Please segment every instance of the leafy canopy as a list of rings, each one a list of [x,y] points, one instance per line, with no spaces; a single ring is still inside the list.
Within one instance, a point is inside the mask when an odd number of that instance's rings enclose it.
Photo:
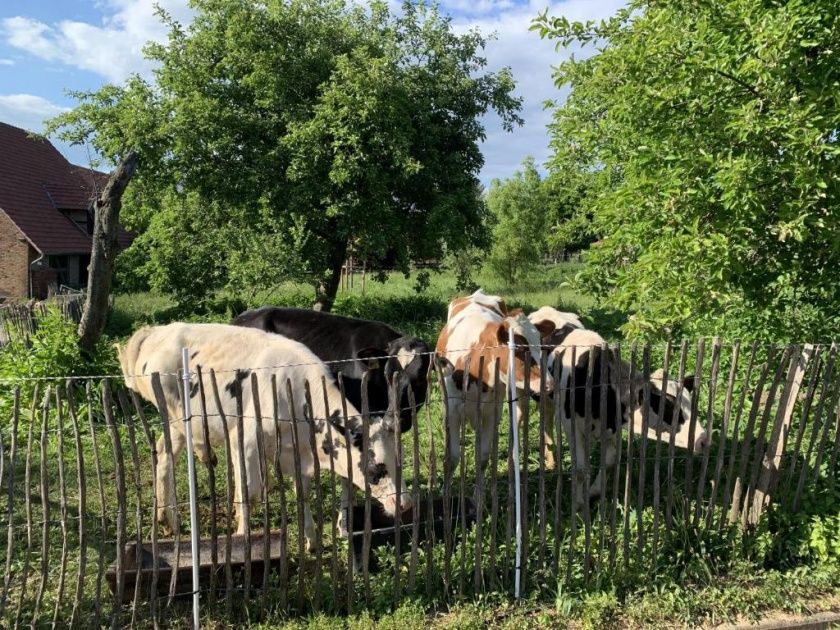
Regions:
[[[595,54],[562,62],[556,72],[556,84],[572,88],[568,100],[555,110],[551,127],[552,173],[579,173],[591,183],[581,203],[601,241],[593,248],[582,281],[614,307],[633,313],[624,329],[630,336],[651,338],[678,333],[720,334],[780,340],[826,340],[840,331],[840,202],[840,4],[832,0],[712,0],[685,2],[674,0],[633,0],[612,19],[599,23],[580,24],[542,14],[533,27],[562,46],[592,45]]]
[[[412,259],[434,258],[444,251],[478,243],[484,238],[477,175],[484,161],[477,145],[484,137],[483,116],[496,111],[507,130],[520,123],[520,99],[513,96],[514,82],[508,69],[487,73],[481,52],[486,39],[475,30],[458,35],[436,8],[408,2],[395,14],[381,1],[364,8],[341,0],[193,0],[196,17],[186,28],[160,13],[170,28],[168,42],[147,46],[146,55],[158,64],[153,83],[134,76],[124,84],[78,95],[79,107],[53,121],[52,128],[71,141],[89,140],[106,159],[115,160],[131,146],[141,154],[141,167],[123,213],[140,236],[127,260],[146,260],[138,269],[154,287],[174,293],[181,302],[200,300],[214,290],[269,287],[284,279],[306,280],[318,289],[318,298],[329,308],[337,286],[340,267],[350,246],[358,257],[374,258],[390,252],[404,272]]]

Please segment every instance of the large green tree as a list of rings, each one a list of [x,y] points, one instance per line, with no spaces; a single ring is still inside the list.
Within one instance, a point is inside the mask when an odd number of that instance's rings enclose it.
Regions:
[[[533,26],[544,36],[556,38],[559,46],[594,45],[592,56],[566,60],[557,68],[557,84],[571,87],[570,97],[556,109],[551,130],[553,153],[551,171],[592,175],[583,203],[601,240],[592,250],[584,281],[614,306],[632,313],[624,331],[638,337],[658,337],[682,332],[793,340],[817,340],[835,337],[840,329],[840,3],[834,0],[633,0],[612,19],[599,23],[580,24],[542,14]]]
[[[486,40],[479,32],[456,33],[449,19],[422,3],[407,3],[395,14],[381,1],[364,8],[341,0],[192,0],[196,19],[186,28],[161,14],[170,27],[168,42],[148,46],[147,55],[157,66],[151,83],[134,76],[124,84],[78,95],[79,107],[55,120],[52,127],[70,142],[88,140],[107,159],[115,161],[129,149],[138,151],[141,166],[126,203],[125,218],[141,235],[135,247],[145,249],[143,269],[153,285],[175,293],[182,302],[199,299],[219,288],[268,287],[285,278],[310,282],[316,289],[316,308],[330,308],[337,289],[341,267],[351,244],[357,257],[374,257],[390,251],[406,272],[412,259],[428,259],[481,240],[483,206],[475,191],[483,160],[478,144],[484,137],[483,117],[489,112],[498,113],[506,129],[520,123],[520,100],[513,96],[514,83],[508,69],[488,73],[481,53]]]

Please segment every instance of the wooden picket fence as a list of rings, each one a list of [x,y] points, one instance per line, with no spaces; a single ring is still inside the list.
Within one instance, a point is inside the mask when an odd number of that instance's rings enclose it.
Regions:
[[[773,511],[797,512],[813,488],[835,480],[840,439],[838,408],[840,386],[835,345],[749,346],[700,341],[697,345],[616,349],[638,374],[650,376],[653,362],[679,383],[693,372],[692,425],[703,426],[713,438],[702,452],[682,451],[665,435],[648,440],[646,421],[621,435],[615,468],[602,478],[600,497],[577,510],[572,499],[571,456],[560,426],[560,411],[545,394],[521,419],[522,573],[524,593],[553,595],[561,585],[585,584],[626,570],[649,571],[668,564],[687,536],[747,535]],[[310,494],[318,544],[311,553],[304,546],[302,509],[292,490],[303,487],[299,459],[294,474],[284,476],[278,462],[266,462],[264,480],[273,469],[274,488],[263,487],[243,537],[234,534],[233,462],[221,448],[215,465],[197,465],[202,615],[234,622],[271,613],[350,612],[384,601],[396,606],[406,595],[439,602],[475,597],[488,592],[512,593],[515,576],[515,479],[505,392],[501,390],[488,468],[474,466],[478,443],[471,428],[462,430],[459,468],[449,471],[444,455],[448,447],[441,414],[440,379],[430,378],[430,394],[405,436],[395,429],[398,477],[404,478],[413,508],[394,522],[385,522],[367,486],[347,519],[350,539],[341,537],[335,519],[344,482],[333,467],[315,464],[315,482]],[[7,534],[0,546],[0,626],[142,626],[188,619],[192,592],[186,464],[183,456],[176,467],[175,532],[165,533],[157,522],[154,489],[158,434],[171,455],[170,423],[184,421],[161,414],[124,387],[119,377],[1,383],[0,504]],[[198,394],[193,418],[207,434],[207,399],[218,395],[216,376],[197,373]],[[243,422],[291,422],[292,434],[314,418],[279,418],[268,409],[255,418],[243,417],[241,411],[225,425],[225,431],[243,431]],[[310,383],[306,392],[293,392],[253,371],[242,386],[273,388],[275,396],[320,396],[322,383]],[[554,424],[556,470],[545,469],[543,428]],[[584,464],[589,480],[605,462],[605,451],[594,448]],[[149,377],[159,392],[160,374]],[[369,414],[363,409],[363,427],[369,427]],[[297,450],[316,446],[296,441]],[[591,399],[592,370],[586,384]]]
[[[25,304],[10,304],[0,306],[0,348],[10,340],[16,338],[22,338],[27,339],[33,335],[37,329],[39,319],[45,316],[51,306],[57,308],[64,318],[77,323],[81,320],[82,311],[84,303],[84,294],[76,292],[53,296],[50,300]]]

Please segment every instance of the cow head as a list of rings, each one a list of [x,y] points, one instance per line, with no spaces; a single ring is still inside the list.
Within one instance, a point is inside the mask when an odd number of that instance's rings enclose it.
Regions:
[[[700,423],[699,419],[695,417],[693,443],[691,438],[692,395],[695,377],[691,375],[683,378],[682,382],[669,379],[663,384],[663,370],[659,369],[650,376],[650,411],[648,417],[648,437],[655,439],[659,432],[663,441],[670,441],[672,434],[675,446],[700,452],[708,445],[709,437],[705,429]],[[635,431],[640,431],[642,426],[644,397],[644,388],[639,388],[634,420]]]
[[[391,411],[381,416],[372,417],[368,425],[367,459],[363,456],[364,440],[364,425],[358,412],[348,405],[348,420],[346,426],[342,420],[340,413],[334,412],[329,421],[332,426],[333,443],[329,444],[327,435],[323,434],[323,450],[332,460],[332,465],[337,472],[348,479],[351,474],[346,468],[347,460],[345,432],[349,428],[350,442],[349,446],[352,469],[352,482],[363,491],[367,482],[372,496],[380,502],[387,514],[394,515],[397,508],[397,459],[396,426],[397,419]],[[400,508],[404,511],[412,508],[412,502],[403,477],[400,484]]]
[[[496,342],[500,345],[506,345],[512,335],[516,347],[514,351],[514,365],[510,367],[507,352],[503,352],[500,364],[500,376],[503,382],[507,384],[513,378],[517,389],[521,391],[525,389],[526,379],[531,392],[539,392],[541,385],[540,371],[541,359],[541,339],[551,334],[555,328],[554,323],[549,320],[544,320],[535,324],[524,315],[520,309],[511,312],[502,322],[495,324],[496,330]],[[553,379],[550,374],[545,374],[545,387],[550,391],[553,387]]]
[[[402,336],[392,341],[384,348],[366,348],[356,353],[357,359],[365,361],[370,373],[370,377],[377,389],[390,391],[389,386],[396,378],[399,416],[401,420],[401,431],[405,432],[411,429],[413,416],[408,391],[410,387],[414,395],[415,411],[425,402],[427,391],[427,377],[430,361],[430,356],[427,344],[419,338],[408,336]],[[389,399],[388,408],[393,409],[395,401]]]

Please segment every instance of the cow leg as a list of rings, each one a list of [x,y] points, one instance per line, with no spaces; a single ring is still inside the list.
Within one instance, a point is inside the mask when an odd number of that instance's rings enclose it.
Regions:
[[[588,481],[586,473],[586,462],[589,454],[585,449],[583,431],[588,429],[587,422],[577,422],[574,439],[574,454],[575,456],[573,464],[573,494],[575,506],[578,510],[582,508],[584,503],[584,492]]]
[[[602,478],[606,473],[605,471],[611,469],[615,466],[617,451],[617,434],[608,430],[606,435],[602,441],[602,448],[606,448],[605,455],[605,468],[600,468],[596,477],[589,489],[589,499],[600,497]]]
[[[340,536],[345,538],[349,537],[348,522],[348,511],[350,508],[352,489],[349,483],[341,483],[341,490],[340,505],[337,520],[337,526]]]
[[[175,483],[174,475],[170,474],[170,464],[174,468],[177,462],[178,458],[186,443],[185,437],[180,431],[171,431],[172,448],[171,461],[166,448],[164,436],[160,436],[156,444],[157,458],[156,483],[157,519],[163,526],[164,535],[170,535],[174,530],[176,519]]]
[[[316,542],[316,526],[311,511],[308,500],[309,492],[312,481],[311,477],[302,474],[301,479],[301,488],[302,492],[300,496],[297,496],[299,506],[302,506],[304,521],[304,532],[307,549],[310,553],[314,553],[317,547]]]
[[[447,387],[445,391],[447,398],[444,402],[445,407],[444,412],[444,418],[446,425],[448,444],[446,455],[446,473],[450,478],[457,466],[460,460],[460,436],[462,425],[466,420],[464,412],[463,405],[460,400],[451,400],[451,396],[461,396],[454,387],[450,388]]]
[[[249,507],[262,497],[262,478],[260,472],[259,452],[257,446],[255,430],[246,426],[244,433],[244,441],[240,442],[237,429],[231,436],[231,449],[232,465],[234,476],[234,508],[237,519],[237,534],[245,534],[247,525],[246,511],[250,515],[250,509],[246,510],[246,500]],[[247,484],[247,497],[244,492],[240,457],[240,449],[244,454],[245,480]]]

